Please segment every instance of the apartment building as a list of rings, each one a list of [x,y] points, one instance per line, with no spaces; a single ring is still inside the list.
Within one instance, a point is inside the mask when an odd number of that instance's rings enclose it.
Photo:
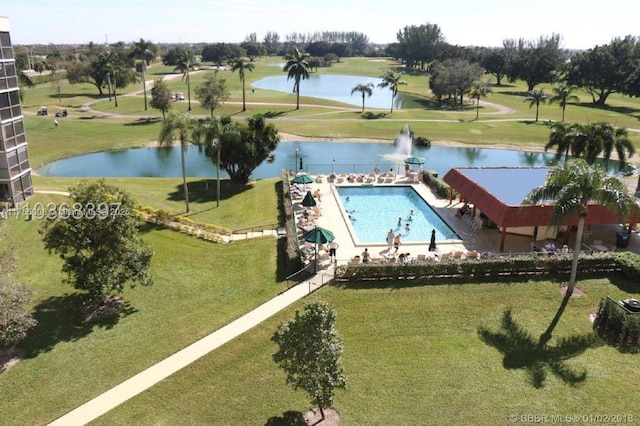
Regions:
[[[20,100],[17,73],[12,45],[10,38],[9,18],[0,16],[0,205],[8,203],[12,207],[26,200],[33,195],[33,188],[31,176],[31,170],[28,157],[26,136]]]

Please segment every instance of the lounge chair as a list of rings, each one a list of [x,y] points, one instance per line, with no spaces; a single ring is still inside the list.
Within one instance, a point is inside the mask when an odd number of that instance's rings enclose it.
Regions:
[[[450,259],[451,255],[451,253],[446,252],[448,253],[443,253],[440,257],[440,261],[448,261]]]
[[[417,257],[417,262],[425,262],[426,258],[426,255],[422,254],[418,254]]]

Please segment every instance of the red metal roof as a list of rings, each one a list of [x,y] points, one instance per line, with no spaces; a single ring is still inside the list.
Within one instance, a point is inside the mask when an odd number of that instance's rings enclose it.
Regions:
[[[531,168],[452,168],[442,179],[465,199],[488,217],[499,226],[504,227],[544,226],[550,225],[551,215],[554,205],[523,205],[519,204],[509,205],[498,198],[493,191],[478,184],[470,175],[478,176],[484,169],[497,176],[501,175],[500,170],[504,170],[502,184],[512,184],[516,182],[525,193],[545,183],[531,179]],[[623,222],[622,218],[614,214],[608,209],[600,205],[590,204],[587,209],[587,215],[585,224],[610,224]],[[569,226],[577,224],[578,216],[564,223]],[[501,184],[500,180],[496,180],[497,185]],[[520,174],[522,179],[517,179]]]

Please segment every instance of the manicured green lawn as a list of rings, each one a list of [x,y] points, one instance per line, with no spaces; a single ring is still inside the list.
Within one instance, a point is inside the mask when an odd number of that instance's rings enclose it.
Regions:
[[[620,353],[607,346],[585,349],[584,353],[563,362],[565,366],[577,372],[587,372],[586,381],[567,384],[545,366],[547,375],[541,388],[535,388],[526,369],[505,367],[505,355],[478,337],[479,326],[498,332],[504,308],[511,307],[514,321],[537,339],[548,327],[561,304],[558,282],[541,281],[515,284],[447,284],[423,287],[346,289],[333,287],[323,289],[311,298],[325,300],[337,310],[337,326],[344,339],[344,366],[348,379],[348,389],[337,394],[335,404],[344,424],[506,424],[510,414],[565,414],[628,413],[640,416],[636,401],[640,383],[628,380],[636,374],[636,356]],[[178,424],[264,424],[270,418],[291,410],[305,412],[310,406],[303,391],[295,392],[284,382],[284,375],[270,359],[277,347],[269,340],[278,323],[291,319],[295,308],[301,309],[303,301],[292,307],[102,417],[96,424]],[[588,315],[595,309],[601,297],[610,294],[616,299],[638,294],[638,286],[633,294],[619,289],[631,284],[617,279],[583,280],[579,285],[586,293],[582,298],[570,301],[553,333],[550,345],[555,346],[559,339],[575,334],[586,335],[592,330]]]
[[[195,341],[221,327],[281,292],[287,286],[278,277],[284,274],[277,270],[275,243],[273,238],[257,239],[229,244],[213,244],[172,231],[143,226],[141,236],[152,245],[155,252],[151,272],[156,284],[150,287],[138,287],[124,291],[123,296],[129,304],[127,308],[129,313],[114,324],[82,326],[75,322],[77,295],[71,287],[62,283],[61,262],[57,256],[46,254],[38,231],[40,222],[13,218],[3,222],[8,224],[8,239],[19,262],[18,278],[34,292],[34,314],[39,323],[22,346],[25,351],[25,359],[0,376],[0,392],[3,396],[0,424],[45,424]],[[63,197],[45,195],[34,198],[31,202],[61,202]]]

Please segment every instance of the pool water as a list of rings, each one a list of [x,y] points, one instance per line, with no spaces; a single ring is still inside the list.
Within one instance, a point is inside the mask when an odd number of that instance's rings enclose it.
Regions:
[[[378,243],[385,244],[386,236],[391,228],[395,234],[401,233],[401,242],[408,243],[430,243],[432,229],[436,229],[436,242],[459,240],[459,237],[420,195],[411,186],[396,186],[394,187],[338,187],[339,198],[342,203],[342,207],[351,217],[351,225],[355,233],[357,243]],[[414,213],[408,221],[411,209]],[[399,217],[402,225],[397,226]],[[409,223],[409,231],[405,228]]]

